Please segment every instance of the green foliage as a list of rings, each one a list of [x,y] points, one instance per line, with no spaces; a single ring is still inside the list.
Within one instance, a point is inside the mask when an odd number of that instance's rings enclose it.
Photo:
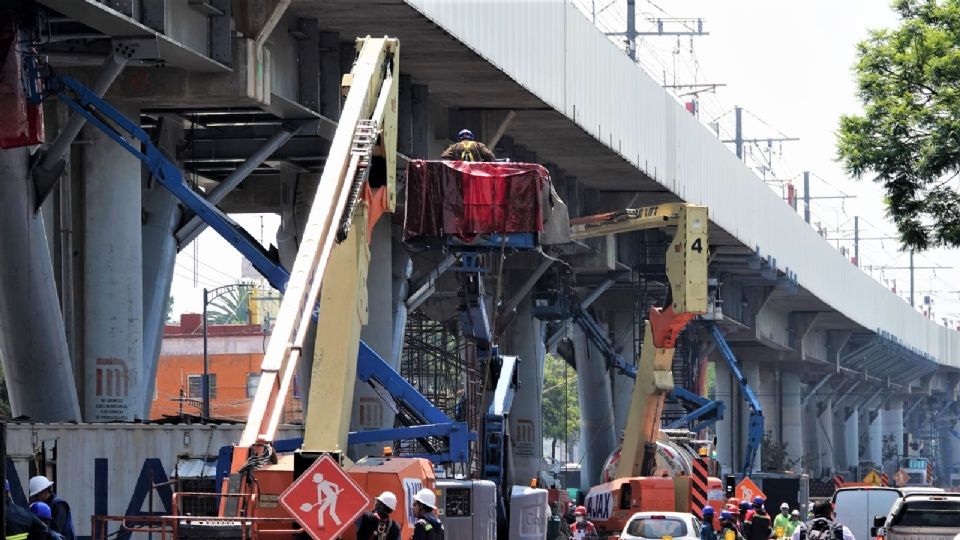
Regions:
[[[791,470],[798,463],[798,459],[791,459],[787,450],[788,442],[779,443],[774,440],[772,432],[768,429],[764,434],[761,444],[761,471],[784,471]]]
[[[857,48],[858,60],[854,68],[858,83],[858,95],[864,106],[864,114],[842,116],[838,136],[838,156],[846,171],[858,178],[870,175],[885,188],[888,214],[897,226],[904,247],[922,250],[937,246],[960,247],[960,195],[957,188],[957,177],[960,172],[960,16],[960,0],[896,0],[892,6],[902,20],[898,29],[874,30]]]
[[[173,312],[174,298],[172,294],[168,296],[166,307],[166,319],[165,319],[167,323],[172,323],[176,322],[173,317],[174,316]]]
[[[899,446],[897,442],[895,434],[887,434],[883,436],[882,443],[882,462],[887,463],[895,460],[899,455]]]
[[[252,287],[239,281],[234,287],[220,292],[217,298],[210,302],[208,308],[208,318],[209,324],[244,324],[250,321],[249,305],[249,299],[253,291]]]
[[[580,412],[577,387],[576,371],[568,366],[562,358],[547,354],[545,359],[542,415],[543,431],[544,437],[559,440],[576,440],[579,435],[579,426]]]

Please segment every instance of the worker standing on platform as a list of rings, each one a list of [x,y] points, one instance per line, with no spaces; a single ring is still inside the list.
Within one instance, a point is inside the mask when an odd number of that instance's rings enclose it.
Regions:
[[[790,517],[790,509],[788,503],[785,502],[780,505],[780,513],[774,518],[773,526],[776,538],[781,539],[789,536],[788,532]]]
[[[357,522],[358,531],[356,540],[399,540],[401,533],[399,524],[390,518],[390,514],[395,510],[397,502],[396,495],[388,490],[376,497],[376,502],[373,512],[365,512]]]
[[[743,535],[746,540],[766,540],[771,537],[772,527],[772,521],[769,515],[764,508],[764,498],[757,496],[753,502],[753,509],[747,513],[746,520],[744,523]]]
[[[457,136],[457,142],[449,146],[441,155],[441,160],[448,160],[474,162],[492,162],[496,161],[496,155],[483,144],[476,141],[473,133],[467,129],[462,129]]]
[[[61,535],[66,540],[75,540],[76,536],[69,504],[55,495],[53,491],[54,483],[44,476],[34,476],[29,481],[30,503],[40,501],[45,503],[51,508],[52,516],[50,528]]]
[[[413,496],[413,502],[412,506],[414,515],[417,519],[414,526],[413,540],[444,540],[444,530],[442,524],[434,513],[436,506],[436,495],[430,488],[423,488]]]
[[[721,528],[718,536],[718,540],[744,540],[737,525],[736,516],[732,511],[721,511],[719,520]]]
[[[585,506],[577,506],[574,512],[575,522],[570,527],[570,531],[569,538],[575,540],[598,539],[599,537],[594,524],[586,518],[587,512]]]
[[[702,514],[703,520],[700,531],[700,540],[717,540],[717,536],[713,525],[713,521],[715,512],[713,506],[704,506],[702,509]]]

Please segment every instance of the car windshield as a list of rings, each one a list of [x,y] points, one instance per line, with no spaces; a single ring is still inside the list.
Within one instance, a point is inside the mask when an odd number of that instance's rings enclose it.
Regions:
[[[681,519],[673,518],[640,518],[630,522],[627,528],[627,534],[639,537],[653,539],[659,539],[667,536],[675,538],[687,536],[687,526]]]
[[[937,527],[960,528],[960,500],[920,501],[907,502],[901,510],[893,519],[891,525],[895,527]]]

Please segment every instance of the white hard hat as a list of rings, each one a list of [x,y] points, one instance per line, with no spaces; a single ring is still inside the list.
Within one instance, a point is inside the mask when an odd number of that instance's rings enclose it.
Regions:
[[[436,508],[436,495],[432,490],[427,488],[423,488],[416,493],[413,497],[413,500],[431,508]]]
[[[783,510],[788,510],[789,508],[789,504],[785,502],[784,502],[780,505],[780,509]]]
[[[392,511],[396,509],[397,499],[395,494],[389,491],[385,491],[375,498]]]
[[[29,496],[32,497],[47,489],[55,484],[44,476],[35,476],[29,479]]]

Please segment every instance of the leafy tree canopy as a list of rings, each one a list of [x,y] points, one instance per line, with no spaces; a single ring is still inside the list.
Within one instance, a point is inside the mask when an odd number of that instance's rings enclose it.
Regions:
[[[936,246],[960,247],[960,199],[957,176],[960,171],[960,0],[896,0],[892,5],[902,21],[897,29],[875,30],[857,48],[858,60],[854,68],[858,84],[858,95],[864,107],[863,114],[842,117],[838,134],[838,155],[847,172],[858,178],[869,176],[885,188],[888,213],[898,228],[904,247],[921,251]]]

